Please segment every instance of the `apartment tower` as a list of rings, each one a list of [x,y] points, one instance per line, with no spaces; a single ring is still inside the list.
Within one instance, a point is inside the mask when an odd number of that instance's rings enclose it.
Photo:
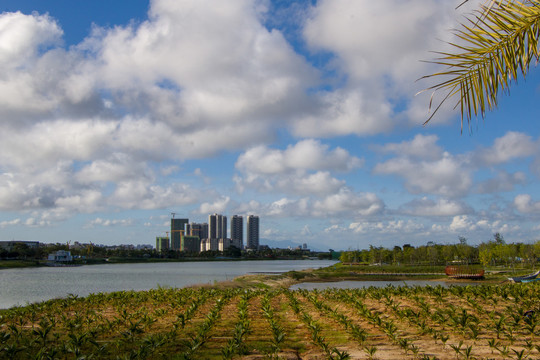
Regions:
[[[189,220],[184,218],[171,218],[171,224],[170,239],[171,237],[170,245],[170,249],[175,251],[179,251],[183,250],[181,247],[181,240],[184,235],[185,229],[185,225],[189,223]]]
[[[213,214],[209,216],[209,220],[208,239],[218,239],[227,237],[227,217],[219,214]]]
[[[250,215],[248,216],[247,217],[247,248],[251,249],[258,250],[259,246],[259,216]]]
[[[242,216],[236,215],[234,215],[231,219],[231,239],[234,245],[235,246],[241,249],[243,245],[243,220]],[[241,246],[236,246],[239,245]]]

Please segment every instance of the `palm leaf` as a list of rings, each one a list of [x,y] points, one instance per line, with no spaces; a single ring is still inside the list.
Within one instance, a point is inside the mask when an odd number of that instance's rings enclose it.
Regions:
[[[445,93],[435,109],[424,124],[428,123],[447,100],[458,97],[454,108],[460,108],[462,128],[465,117],[469,124],[473,117],[484,116],[486,112],[497,107],[500,92],[508,92],[510,85],[518,80],[518,74],[525,77],[533,60],[537,63],[540,57],[539,43],[540,31],[540,0],[515,1],[511,0],[492,0],[488,6],[483,6],[470,17],[455,33],[460,43],[449,43],[456,52],[438,52],[439,58],[429,62],[441,66],[445,69],[420,79],[443,78],[440,82],[424,90],[432,91],[429,108],[430,112],[435,92]]]

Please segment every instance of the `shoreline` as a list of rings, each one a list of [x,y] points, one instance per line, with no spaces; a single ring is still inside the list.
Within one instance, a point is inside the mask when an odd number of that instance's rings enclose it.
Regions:
[[[322,259],[304,258],[229,258],[225,257],[213,258],[206,258],[202,257],[198,258],[171,259],[151,258],[150,259],[142,258],[132,259],[128,258],[124,258],[109,260],[95,259],[94,261],[78,262],[71,263],[65,265],[74,266],[85,266],[113,264],[132,264],[173,263],[177,262],[181,263],[188,262],[197,262],[236,261],[240,262],[249,261],[265,261],[288,260],[292,261],[307,260],[320,260]],[[48,264],[47,260],[18,260],[0,260],[0,271],[5,269],[34,268],[56,266]]]
[[[388,273],[380,272],[376,273],[370,272],[352,273],[348,275],[330,275],[324,270],[334,267],[329,265],[329,267],[317,269],[308,269],[300,271],[291,271],[279,274],[262,274],[252,273],[239,276],[231,280],[227,281],[218,282],[212,285],[204,284],[190,286],[193,287],[215,287],[224,289],[231,288],[245,287],[252,288],[289,288],[294,285],[304,283],[327,283],[347,281],[378,281],[382,282],[387,281],[403,281],[414,280],[437,281],[444,281],[451,284],[466,284],[493,285],[509,283],[506,277],[499,276],[500,272],[488,275],[486,278],[480,280],[451,278],[443,273]],[[321,272],[325,276],[320,276]]]

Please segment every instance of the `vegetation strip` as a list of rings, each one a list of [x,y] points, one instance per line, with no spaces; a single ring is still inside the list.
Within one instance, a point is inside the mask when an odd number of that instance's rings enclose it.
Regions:
[[[111,359],[133,358],[140,359],[223,359],[263,356],[268,358],[319,357],[335,359],[351,358],[480,359],[540,359],[539,331],[540,307],[540,283],[477,286],[458,286],[446,288],[440,286],[367,288],[363,289],[330,289],[322,291],[298,291],[267,289],[227,289],[207,288],[157,289],[143,292],[125,291],[107,294],[93,294],[83,298],[75,296],[0,311],[0,359],[69,359],[88,358]]]

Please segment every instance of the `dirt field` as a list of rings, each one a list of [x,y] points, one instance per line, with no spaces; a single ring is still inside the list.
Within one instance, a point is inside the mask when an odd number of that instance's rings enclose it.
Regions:
[[[314,291],[291,291],[284,289],[219,289],[213,288],[161,289],[144,292],[124,292],[55,300],[0,312],[0,359],[75,359],[83,357],[107,359],[326,359],[540,359],[539,323],[540,297],[540,284],[509,284],[505,285],[439,287],[399,287]]]

